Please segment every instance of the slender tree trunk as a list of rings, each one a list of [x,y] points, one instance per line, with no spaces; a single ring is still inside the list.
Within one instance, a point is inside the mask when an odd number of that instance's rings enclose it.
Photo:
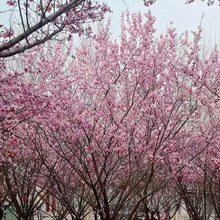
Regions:
[[[96,212],[94,216],[95,220],[98,220],[98,216]]]
[[[1,207],[0,210],[0,220],[4,219],[3,218],[4,213]]]

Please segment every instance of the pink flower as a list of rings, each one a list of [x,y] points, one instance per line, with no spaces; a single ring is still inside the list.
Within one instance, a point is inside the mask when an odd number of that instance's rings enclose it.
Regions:
[[[15,1],[11,0],[8,0],[7,3],[9,6],[14,6],[15,5]]]
[[[14,35],[14,33],[13,29],[8,29],[3,33],[2,37],[3,35],[3,39],[4,38],[10,37]]]

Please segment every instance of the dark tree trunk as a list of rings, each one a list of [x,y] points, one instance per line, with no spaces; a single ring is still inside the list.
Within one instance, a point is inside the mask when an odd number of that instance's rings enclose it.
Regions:
[[[4,219],[3,218],[4,213],[1,207],[0,210],[0,220]]]

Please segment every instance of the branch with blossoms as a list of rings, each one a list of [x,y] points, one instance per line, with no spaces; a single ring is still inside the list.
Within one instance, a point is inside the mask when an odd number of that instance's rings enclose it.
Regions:
[[[53,38],[59,33],[63,32],[62,38],[70,38],[73,33],[90,35],[91,31],[90,27],[85,27],[85,24],[104,19],[104,13],[111,11],[106,4],[102,4],[95,3],[90,0],[80,0],[66,1],[48,0],[44,1],[40,0],[30,0],[29,2],[25,0],[7,1],[8,7],[11,7],[11,15],[14,19],[10,20],[10,27],[8,28],[1,24],[0,45],[0,57],[9,57],[25,51],[38,45],[42,44],[48,40]]]

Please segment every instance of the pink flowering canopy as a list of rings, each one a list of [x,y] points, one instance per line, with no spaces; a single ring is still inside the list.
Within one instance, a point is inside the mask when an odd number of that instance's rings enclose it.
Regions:
[[[31,118],[42,124],[46,123],[48,128],[73,141],[85,138],[87,133],[92,136],[87,147],[89,151],[94,150],[99,146],[108,151],[126,153],[132,143],[136,152],[147,152],[144,157],[148,158],[155,157],[155,152],[158,154],[157,158],[163,163],[168,162],[172,164],[190,162],[194,155],[200,152],[203,148],[193,149],[194,154],[188,155],[188,148],[196,145],[205,147],[206,140],[217,138],[218,130],[213,135],[210,131],[217,126],[218,118],[218,99],[216,95],[218,91],[218,81],[214,80],[218,59],[218,51],[214,50],[210,57],[204,61],[200,59],[198,41],[201,33],[195,33],[195,42],[188,41],[188,32],[179,39],[173,28],[168,29],[167,34],[155,39],[153,25],[155,18],[146,13],[147,22],[140,14],[133,14],[130,18],[128,11],[122,18],[122,32],[120,44],[110,40],[108,26],[100,31],[94,39],[78,48],[73,56],[59,44],[48,44],[47,50],[42,46],[35,51],[21,57],[22,65],[19,70],[16,65],[17,72],[11,72],[12,67],[8,70],[6,66],[2,71],[2,88],[1,105],[2,119],[1,128],[2,132],[9,132],[18,126],[21,121]],[[216,155],[216,148],[208,146],[210,155]],[[218,159],[213,157],[213,163],[218,164]],[[179,50],[178,44],[182,45],[183,51]],[[210,112],[216,117],[213,122]],[[175,174],[178,170],[178,166],[174,166]],[[216,142],[210,140],[209,145]],[[213,58],[216,62],[213,67]],[[112,147],[108,148],[110,141]],[[182,149],[179,153],[177,147]],[[15,147],[17,143],[14,139]]]

